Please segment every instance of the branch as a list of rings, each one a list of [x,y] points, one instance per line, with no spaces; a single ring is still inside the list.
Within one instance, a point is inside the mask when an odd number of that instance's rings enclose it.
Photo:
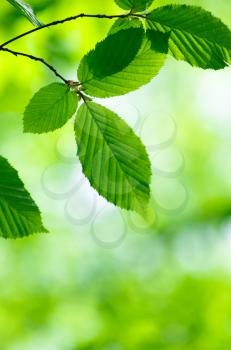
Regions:
[[[120,18],[137,17],[144,18],[147,16],[137,14],[129,13],[125,14],[117,15],[93,14],[86,14],[82,13],[77,15],[66,18],[61,20],[57,20],[44,25],[33,29],[23,33],[7,41],[0,45],[0,50],[9,44],[18,40],[19,39],[29,35],[33,33],[44,29],[47,28],[68,22],[73,21],[79,18],[89,18],[110,19]]]
[[[43,64],[53,72],[56,76],[62,80],[65,84],[70,85],[71,82],[63,77],[53,66],[48,63],[42,58],[20,52],[14,51],[10,49],[5,48],[5,46],[33,33],[44,29],[47,28],[68,22],[73,21],[79,18],[95,18],[104,19],[127,18],[131,17],[140,18],[146,18],[146,15],[131,13],[133,12],[128,12],[130,13],[117,15],[94,14],[87,14],[81,13],[77,15],[65,18],[66,19],[58,20],[54,21],[39,27],[37,27],[33,29],[23,33],[7,41],[0,45],[0,51],[7,52],[14,55],[15,56],[22,56],[38,62],[41,62]],[[76,92],[84,99],[80,91]],[[77,82],[75,82],[76,85],[80,84]]]
[[[35,61],[40,62],[50,69],[52,72],[66,84],[67,84],[70,82],[66,79],[60,74],[57,71],[53,66],[48,63],[42,58],[37,57],[29,54],[27,54],[20,52],[14,51],[10,49],[6,48],[1,48],[0,46],[0,51],[7,52],[14,55],[15,56],[21,56],[26,57],[30,59]]]

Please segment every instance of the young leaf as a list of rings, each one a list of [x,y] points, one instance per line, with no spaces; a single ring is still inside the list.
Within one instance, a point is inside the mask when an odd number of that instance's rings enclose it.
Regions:
[[[231,32],[228,27],[210,13],[199,7],[183,5],[170,5],[162,7],[156,9],[147,16],[148,18],[147,23],[149,28],[153,28],[162,32],[171,32],[169,43],[169,51],[176,59],[186,61],[193,66],[197,66],[206,69],[210,68],[215,69],[220,69],[227,66],[227,62],[231,62]]]
[[[152,4],[154,0],[115,0],[116,4],[120,7],[125,10],[131,10],[134,12],[140,12],[146,10]]]
[[[59,83],[53,83],[49,85],[44,87],[37,92],[33,97],[26,108],[24,115],[24,132],[38,133],[39,134],[48,132],[53,131],[63,126],[75,113],[77,109],[78,103],[78,98],[76,92],[72,92],[65,84]]]
[[[104,197],[109,201],[122,208],[139,212],[146,206],[149,200],[150,192],[149,184],[151,175],[150,166],[150,162],[145,148],[138,137],[134,133],[130,127],[117,115],[108,109],[91,101],[81,106],[78,112],[75,124],[75,130],[78,149],[78,155],[82,164],[83,171],[93,187]]]
[[[46,232],[48,231],[43,227],[39,210],[29,194],[24,187],[24,186],[18,175],[17,171],[10,165],[6,159],[0,156],[0,235],[6,238],[16,238],[30,235],[30,234]]]
[[[34,12],[31,6],[25,3],[21,0],[6,0],[11,4],[25,16],[33,25],[39,27],[43,25],[43,23],[39,21]]]
[[[95,49],[91,51],[85,56],[84,60],[89,68],[92,75],[100,79],[113,74],[119,72],[123,69],[133,60],[141,46],[144,30],[141,28],[128,28],[128,29],[117,32],[113,35],[109,35],[106,39],[96,45]]]
[[[88,61],[87,56],[84,57],[78,69],[78,78],[82,84],[82,89],[89,95],[102,98],[122,95],[135,90],[148,83],[153,77],[157,75],[164,64],[168,47],[168,42],[169,34],[164,34],[159,32],[155,32],[156,46],[154,43],[152,38],[149,33],[144,36],[140,50],[130,64],[121,71],[103,78],[99,78],[92,73],[91,68]],[[157,47],[161,47],[161,50]]]

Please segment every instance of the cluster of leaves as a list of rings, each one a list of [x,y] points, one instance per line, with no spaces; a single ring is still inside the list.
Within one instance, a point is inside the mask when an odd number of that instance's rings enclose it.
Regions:
[[[123,95],[135,90],[146,84],[159,73],[164,64],[168,53],[178,60],[183,60],[194,66],[206,69],[221,69],[229,65],[231,61],[231,33],[228,27],[210,13],[198,7],[183,5],[170,5],[156,8],[148,14],[147,9],[154,2],[151,0],[114,0],[121,8],[130,11],[127,16],[120,16],[109,31],[108,36],[83,58],[77,71],[78,81],[69,81],[65,84],[61,83],[53,83],[39,90],[33,97],[26,108],[24,115],[24,132],[42,134],[61,128],[71,117],[76,116],[74,125],[79,158],[85,175],[89,180],[91,185],[105,198],[110,202],[123,209],[132,210],[144,215],[149,201],[150,193],[151,167],[149,157],[143,144],[133,131],[120,117],[110,110],[92,101],[92,97],[103,98]],[[0,233],[6,237],[18,237],[42,230],[39,211],[35,209],[34,204],[12,171],[12,178],[6,181],[6,175],[10,177],[11,171],[0,167],[0,205],[0,218]],[[17,197],[15,190],[23,192],[27,199]],[[6,187],[13,189],[12,193],[7,192],[8,196],[4,195]],[[5,167],[9,167],[8,162],[1,160]],[[11,198],[17,208],[11,206]],[[83,104],[78,108],[80,100]]]

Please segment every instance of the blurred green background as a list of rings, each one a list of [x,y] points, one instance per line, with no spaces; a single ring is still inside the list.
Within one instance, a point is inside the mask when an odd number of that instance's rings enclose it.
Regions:
[[[159,76],[147,86],[126,96],[100,101],[121,115],[133,128],[147,146],[153,165],[152,193],[153,217],[149,226],[135,216],[118,210],[96,195],[82,176],[76,153],[71,120],[61,131],[41,136],[22,134],[22,113],[33,93],[56,78],[40,64],[1,52],[0,57],[0,152],[18,169],[23,180],[42,210],[44,223],[51,233],[13,241],[0,239],[0,349],[7,350],[196,350],[229,350],[231,346],[231,159],[230,155],[231,111],[231,72],[230,68],[217,72],[194,69],[187,64],[169,58]],[[112,22],[108,20],[82,19],[74,22],[41,31],[19,41],[10,47],[45,58],[69,79],[75,79],[77,67],[82,56],[105,36]],[[30,0],[38,16],[44,23],[81,12],[114,14],[122,12],[112,1],[90,0]],[[1,42],[31,28],[30,23],[5,1],[1,1],[0,17],[1,28],[0,35]],[[231,11],[230,0],[216,1],[198,1],[185,1],[185,3],[199,5],[211,11],[231,27]],[[155,4],[166,4],[172,1],[156,0]]]

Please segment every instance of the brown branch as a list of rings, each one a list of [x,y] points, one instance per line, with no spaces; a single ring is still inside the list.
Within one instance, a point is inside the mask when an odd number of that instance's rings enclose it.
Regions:
[[[71,21],[73,21],[79,18],[94,18],[105,19],[126,18],[130,17],[139,18],[146,18],[146,15],[131,13],[133,12],[128,12],[130,13],[117,15],[94,14],[87,14],[81,13],[77,15],[65,18],[66,19],[58,20],[54,21],[39,27],[37,27],[33,29],[23,33],[7,41],[0,45],[0,51],[7,52],[14,55],[15,56],[22,56],[38,62],[40,62],[46,66],[50,70],[59,78],[66,84],[69,85],[70,81],[64,78],[52,65],[48,63],[42,58],[37,57],[32,55],[20,52],[18,52],[4,47],[20,39],[33,33],[44,29]],[[84,100],[84,95],[82,94],[80,90],[77,92]],[[76,84],[80,84],[77,81]]]
[[[1,48],[0,51],[7,52],[17,57],[18,56],[22,56],[38,62],[40,62],[50,69],[52,72],[66,84],[67,84],[70,82],[66,79],[60,74],[57,71],[53,66],[48,63],[42,58],[37,57],[29,54],[27,54],[20,52],[14,51],[10,49],[6,48]]]
[[[108,19],[123,18],[134,17],[138,17],[145,18],[145,15],[134,14],[130,13],[118,15],[114,15],[96,14],[88,14],[80,13],[80,14],[66,18],[61,20],[57,20],[44,25],[33,29],[23,33],[7,41],[0,45],[0,50],[9,44],[18,40],[19,39],[29,35],[35,32],[54,26],[75,20],[79,18],[91,18]]]

